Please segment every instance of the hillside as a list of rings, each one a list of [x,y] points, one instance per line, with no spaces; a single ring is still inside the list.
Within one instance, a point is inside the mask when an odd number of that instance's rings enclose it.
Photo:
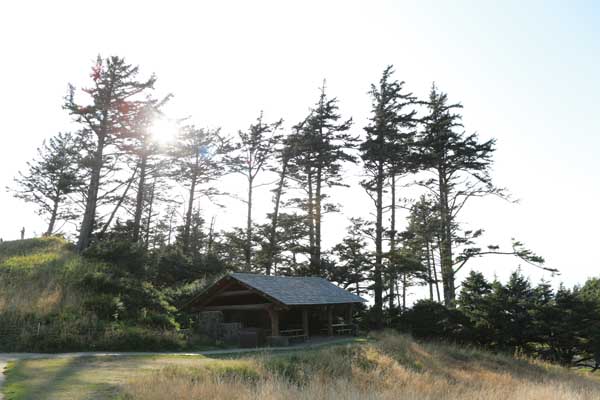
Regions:
[[[600,384],[593,374],[567,369],[550,364],[498,355],[474,349],[434,343],[419,343],[408,337],[390,332],[370,337],[367,342],[333,346],[317,350],[291,351],[285,354],[264,353],[259,355],[179,356],[175,355],[67,358],[42,360],[22,360],[11,365],[4,390],[7,400],[114,399],[124,400],[201,399],[312,400],[316,399],[407,400],[589,400],[600,399]]]
[[[72,339],[71,333],[79,332],[84,325],[89,329],[95,327],[94,316],[83,309],[88,294],[78,285],[85,274],[99,270],[102,265],[84,259],[74,253],[70,244],[62,238],[48,237],[17,241],[5,242],[0,244],[0,338],[0,351],[44,351],[62,347]]]
[[[140,319],[127,319],[128,297],[136,296],[143,299],[129,308],[139,313],[143,309],[152,318],[158,319],[148,311],[143,301],[158,303],[161,310],[170,307],[168,303],[161,303],[161,295],[149,285],[121,274],[116,266],[90,258],[82,257],[74,252],[72,245],[62,238],[48,237],[0,243],[0,351],[50,352],[57,351],[102,350],[138,350],[178,349],[185,345],[175,329],[159,328]]]
[[[513,400],[583,400],[600,399],[600,383],[590,375],[576,372],[550,364],[492,354],[474,349],[431,343],[419,343],[406,336],[388,333],[373,337],[369,343],[361,346],[355,345],[281,356],[251,358],[233,368],[169,368],[125,385],[126,399],[137,400],[180,399],[197,398],[291,400],[299,399],[426,400]]]
[[[0,315],[8,313],[44,317],[78,305],[82,300],[82,293],[73,284],[87,272],[98,269],[98,265],[85,261],[73,252],[70,244],[63,239],[55,237],[48,237],[0,243]]]

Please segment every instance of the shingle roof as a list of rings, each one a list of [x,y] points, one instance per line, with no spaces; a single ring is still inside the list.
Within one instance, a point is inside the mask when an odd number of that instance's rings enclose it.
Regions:
[[[322,278],[316,277],[299,277],[271,276],[247,273],[233,273],[229,275],[237,280],[262,292],[286,305],[313,305],[334,304],[355,303],[366,302],[366,300],[343,289]]]

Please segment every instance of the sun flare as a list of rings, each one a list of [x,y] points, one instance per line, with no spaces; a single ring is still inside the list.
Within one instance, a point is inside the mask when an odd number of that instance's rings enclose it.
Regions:
[[[179,127],[177,123],[172,120],[165,118],[156,118],[151,127],[151,135],[158,143],[163,144],[171,143],[175,140],[177,135],[179,131]]]

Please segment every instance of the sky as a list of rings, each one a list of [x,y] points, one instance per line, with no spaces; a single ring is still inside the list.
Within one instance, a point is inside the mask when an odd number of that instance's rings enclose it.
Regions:
[[[44,222],[35,213],[34,208],[13,197],[4,189],[33,156],[41,142],[59,132],[75,128],[61,105],[69,82],[78,87],[87,85],[91,66],[96,55],[118,55],[139,66],[142,75],[157,74],[157,94],[174,93],[168,112],[174,117],[189,116],[198,126],[219,127],[229,135],[248,126],[263,109],[266,120],[284,119],[286,130],[302,119],[317,99],[319,87],[325,78],[330,95],[338,97],[341,114],[354,119],[353,133],[361,135],[370,109],[369,89],[387,65],[394,64],[397,79],[418,96],[425,97],[434,81],[453,101],[462,103],[465,129],[486,139],[497,138],[493,177],[497,185],[507,187],[519,203],[515,204],[496,199],[475,200],[460,218],[465,226],[487,230],[483,243],[509,245],[513,236],[547,259],[547,266],[560,269],[562,275],[554,277],[523,264],[523,272],[534,280],[542,279],[573,285],[600,274],[600,266],[594,250],[598,243],[600,191],[600,117],[598,96],[600,89],[600,2],[587,1],[309,1],[254,1],[105,1],[1,2],[0,7],[0,235],[4,240],[17,239],[22,226],[28,237],[43,232]],[[342,213],[327,216],[323,228],[326,248],[341,238],[351,216],[370,218],[371,201],[358,186],[360,170],[347,168],[351,189],[336,189],[331,196],[342,205]],[[217,230],[242,225],[245,209],[236,199],[227,198],[227,212],[207,203],[202,211],[207,218],[216,215]],[[495,256],[470,262],[469,267],[504,280],[519,264],[518,260]],[[261,219],[270,208],[270,195],[266,188],[259,191],[255,214]],[[238,178],[230,177],[222,183],[222,189],[234,192],[240,187]]]

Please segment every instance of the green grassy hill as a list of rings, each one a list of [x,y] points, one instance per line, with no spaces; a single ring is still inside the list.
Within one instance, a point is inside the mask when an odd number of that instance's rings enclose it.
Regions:
[[[43,318],[63,311],[70,308],[78,308],[84,295],[75,285],[85,273],[99,269],[100,265],[83,259],[74,253],[70,244],[63,239],[55,237],[48,237],[0,243],[0,314],[11,314],[15,316],[21,316],[28,315]]]
[[[83,257],[75,253],[72,245],[62,238],[48,237],[0,243],[0,351],[25,351],[32,352],[84,350],[126,350],[177,349],[183,345],[180,335],[173,331],[162,331],[123,320],[115,311],[122,306],[119,301],[119,283],[125,280],[111,272],[111,265]]]

